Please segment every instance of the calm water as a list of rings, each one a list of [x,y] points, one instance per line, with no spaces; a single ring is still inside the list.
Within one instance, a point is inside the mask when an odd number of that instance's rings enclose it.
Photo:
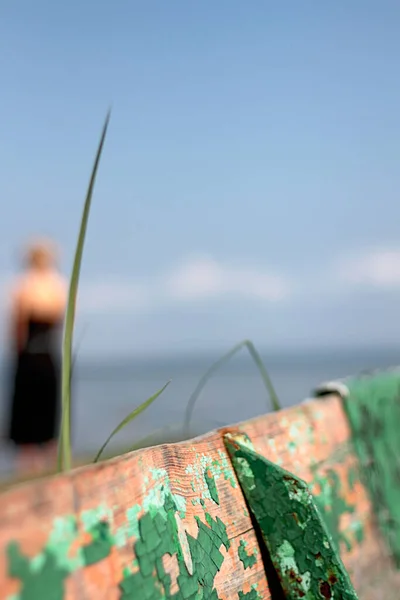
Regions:
[[[154,441],[161,439],[176,439],[180,437],[186,404],[199,379],[217,357],[211,357],[158,360],[91,363],[82,362],[78,365],[74,383],[73,432],[74,452],[81,455],[94,454],[112,430],[132,409],[159,389],[170,378],[171,384],[159,399],[118,435],[113,444],[113,448],[130,447],[144,437],[155,433]],[[315,386],[324,381],[342,377],[372,368],[383,368],[400,363],[395,351],[374,351],[272,356],[265,356],[264,360],[282,405],[289,406],[308,398]],[[268,396],[256,367],[245,354],[234,359],[213,377],[200,395],[193,414],[192,434],[200,434],[214,428],[250,418],[269,410]],[[12,452],[2,445],[0,456],[0,469],[3,473],[12,467]],[[3,397],[0,416],[3,422],[5,401]]]

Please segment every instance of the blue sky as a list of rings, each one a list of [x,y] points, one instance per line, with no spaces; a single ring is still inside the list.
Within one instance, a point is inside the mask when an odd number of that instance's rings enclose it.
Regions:
[[[160,353],[228,347],[246,336],[268,349],[385,344],[397,342],[400,304],[400,147],[400,86],[398,77],[400,56],[400,4],[396,1],[306,2],[228,1],[97,1],[3,0],[0,10],[1,133],[0,158],[1,170],[0,271],[4,331],[7,285],[16,268],[17,247],[31,234],[51,234],[63,247],[63,270],[69,273],[88,178],[106,109],[112,104],[112,117],[95,192],[82,270],[78,331],[85,330],[81,352],[88,354]]]

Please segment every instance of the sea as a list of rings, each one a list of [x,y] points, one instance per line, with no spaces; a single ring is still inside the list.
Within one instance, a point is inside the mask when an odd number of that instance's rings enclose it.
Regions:
[[[113,453],[133,448],[140,445],[150,445],[166,441],[176,441],[201,434],[216,428],[251,418],[271,410],[271,402],[260,373],[249,355],[242,351],[212,375],[197,398],[188,430],[184,425],[187,404],[201,378],[218,357],[216,353],[170,357],[102,359],[98,360],[81,359],[76,366],[73,379],[72,436],[74,456],[92,458],[116,426],[132,411],[169,381],[168,387],[152,404],[113,438],[107,451]],[[363,348],[271,353],[263,352],[262,357],[282,407],[289,407],[311,397],[314,390],[319,384],[376,369],[388,368],[400,364],[400,349]],[[14,469],[15,451],[3,442],[0,446],[0,476],[7,475]],[[0,429],[5,430],[8,400],[3,386],[0,402]]]

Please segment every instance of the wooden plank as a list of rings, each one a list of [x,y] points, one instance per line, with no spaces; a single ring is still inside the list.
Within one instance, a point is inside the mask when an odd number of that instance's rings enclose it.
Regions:
[[[0,566],[0,586],[2,599],[16,593],[22,600],[41,600],[45,598],[113,600],[173,598],[177,600],[189,600],[202,591],[204,599],[271,598],[257,541],[241,490],[219,432],[186,443],[166,445],[129,454],[107,462],[76,470],[70,474],[12,490],[0,496],[0,510],[3,526],[0,532],[1,561]],[[20,544],[22,556],[10,557],[10,549]],[[16,566],[19,559],[25,568]]]
[[[241,435],[227,434],[224,439],[249,506],[261,530],[262,535],[281,583],[282,589],[287,600],[307,600],[338,598],[342,600],[358,600],[347,572],[334,545],[325,523],[318,510],[306,483],[292,474],[266,459],[240,442]]]
[[[16,488],[0,495],[0,597],[24,600],[101,598],[188,599],[201,588],[204,598],[237,599],[271,598],[257,539],[240,488],[223,445],[222,436],[228,430],[241,434],[244,441],[266,458],[298,476],[310,485],[361,600],[397,598],[400,580],[375,525],[371,503],[361,478],[358,459],[354,452],[348,422],[338,397],[327,397],[291,409],[271,414],[188,442],[151,448],[50,479]]]
[[[313,400],[298,406],[240,424],[237,428],[226,428],[232,433],[241,432],[244,440],[258,453],[307,482],[315,497],[359,597],[363,600],[376,597],[389,598],[400,582],[400,575],[394,568],[385,545],[377,529],[370,500],[361,478],[359,463],[352,444],[349,425],[339,398],[334,395],[320,400]]]

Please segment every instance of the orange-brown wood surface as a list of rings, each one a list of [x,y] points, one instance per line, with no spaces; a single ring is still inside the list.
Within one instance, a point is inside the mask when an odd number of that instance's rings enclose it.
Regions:
[[[41,600],[46,598],[87,599],[172,598],[180,589],[183,598],[190,598],[190,582],[201,579],[199,567],[212,557],[215,572],[207,584],[209,590],[216,589],[221,600],[236,599],[253,590],[259,598],[268,599],[270,594],[260,550],[242,493],[223,443],[224,429],[187,442],[150,448],[45,480],[17,487],[0,495],[0,598],[22,598],[26,600]],[[351,442],[349,429],[339,398],[331,396],[276,413],[266,415],[228,429],[242,432],[257,452],[309,482],[361,599],[391,600],[398,597],[399,575],[393,569],[386,550],[376,529],[368,496],[360,478],[358,463]],[[164,552],[158,563],[155,553],[165,539],[162,528],[168,521],[176,532],[176,549]],[[162,516],[161,530],[142,517],[148,514],[155,515],[159,511]],[[202,549],[202,534],[211,539],[211,546]],[[143,593],[133,595],[139,586]]]
[[[132,453],[100,464],[76,470],[69,475],[61,476],[6,492],[0,497],[1,535],[0,581],[1,599],[17,593],[21,588],[21,582],[9,577],[10,564],[6,550],[10,542],[19,541],[23,554],[32,559],[41,553],[51,534],[61,521],[77,516],[77,532],[68,549],[69,558],[74,558],[81,547],[91,541],[84,524],[107,521],[114,539],[110,554],[104,559],[90,566],[79,566],[65,580],[65,598],[91,598],[112,600],[122,597],[119,585],[123,579],[123,573],[135,573],[138,569],[134,548],[138,536],[137,522],[148,508],[163,504],[165,494],[173,494],[182,510],[181,528],[196,539],[199,529],[195,516],[207,525],[207,514],[214,519],[218,517],[225,526],[230,545],[228,550],[221,544],[220,551],[223,557],[221,567],[215,578],[214,585],[221,599],[237,599],[239,591],[246,593],[255,585],[262,598],[270,598],[263,565],[257,542],[242,494],[219,433],[215,433],[186,443],[166,445]],[[163,561],[172,578],[171,594],[177,591],[177,558],[165,556]],[[247,554],[254,557],[254,565],[245,569],[238,552],[240,543],[245,544]],[[212,499],[205,477],[206,472],[214,480],[219,503]]]

